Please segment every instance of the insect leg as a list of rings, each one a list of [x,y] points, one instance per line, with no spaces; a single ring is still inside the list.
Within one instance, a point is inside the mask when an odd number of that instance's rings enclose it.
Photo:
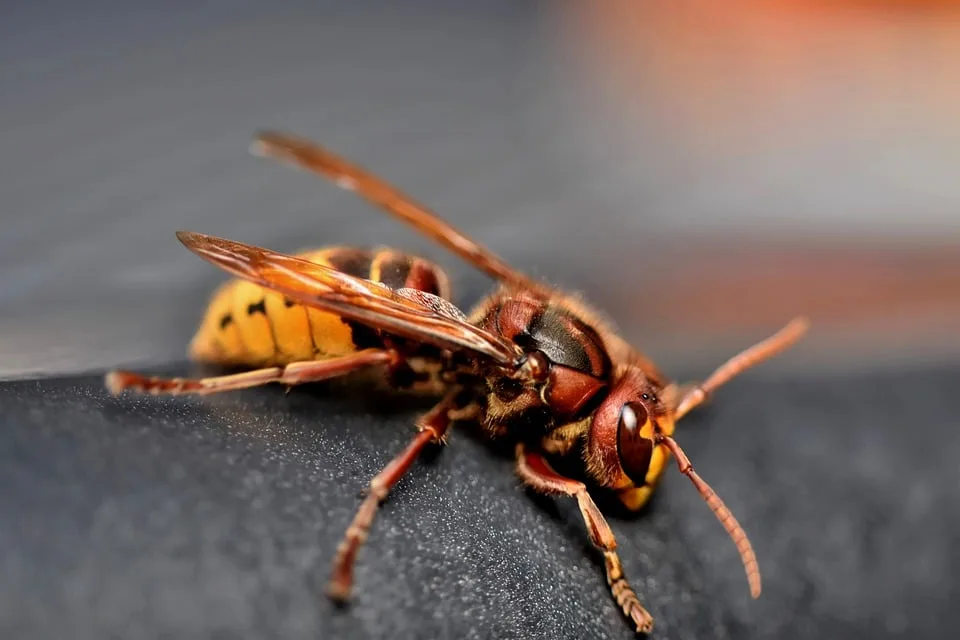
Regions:
[[[368,492],[338,547],[328,591],[330,597],[339,602],[347,601],[350,595],[354,563],[360,546],[365,542],[380,504],[386,499],[391,489],[409,469],[426,446],[431,443],[442,443],[446,432],[452,420],[451,413],[455,412],[455,398],[462,391],[458,388],[450,391],[441,401],[418,421],[419,432],[403,451],[389,462],[370,482]]]
[[[809,324],[808,319],[800,317],[794,319],[774,335],[737,354],[715,370],[705,382],[695,386],[684,394],[678,404],[673,419],[678,420],[702,403],[716,389],[746,370],[766,360],[792,346],[807,331]]]
[[[576,498],[591,540],[604,554],[607,579],[612,595],[626,616],[632,620],[639,632],[648,633],[652,630],[654,622],[653,618],[642,605],[623,574],[621,562],[616,551],[617,542],[607,522],[593,501],[583,483],[562,476],[555,472],[541,455],[535,452],[527,451],[521,443],[517,447],[517,471],[523,481],[532,488],[542,493],[565,495]]]
[[[365,367],[397,363],[398,355],[390,350],[368,349],[351,354],[326,360],[294,362],[282,367],[272,367],[253,370],[236,374],[196,379],[150,377],[128,371],[113,371],[107,374],[105,381],[107,388],[115,395],[127,389],[155,395],[164,394],[175,395],[189,393],[202,395],[242,389],[272,383],[291,385],[319,381],[344,375]]]

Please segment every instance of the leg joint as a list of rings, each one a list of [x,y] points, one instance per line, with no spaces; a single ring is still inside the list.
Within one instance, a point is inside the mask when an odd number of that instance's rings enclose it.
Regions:
[[[445,435],[440,434],[438,429],[431,425],[427,424],[428,425],[419,425],[419,433],[429,432],[431,437],[431,441],[435,443],[443,443],[445,440]]]
[[[383,502],[387,497],[389,493],[389,488],[384,481],[377,477],[370,481],[369,490],[370,494],[379,502]]]

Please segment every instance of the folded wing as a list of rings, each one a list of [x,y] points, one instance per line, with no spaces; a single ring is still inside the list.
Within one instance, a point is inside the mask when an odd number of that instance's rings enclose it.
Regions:
[[[508,340],[469,324],[455,307],[432,300],[421,299],[407,291],[395,291],[379,283],[355,277],[334,269],[298,258],[243,243],[198,233],[181,231],[177,233],[178,239],[193,252],[234,275],[278,292],[303,305],[332,312],[393,335],[456,351],[466,350],[503,366],[513,366],[521,355],[518,347]]]

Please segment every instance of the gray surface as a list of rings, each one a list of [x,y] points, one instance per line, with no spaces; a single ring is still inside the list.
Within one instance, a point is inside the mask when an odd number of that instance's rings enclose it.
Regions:
[[[97,377],[0,384],[0,547],[0,635],[6,638],[160,638],[241,637],[274,638],[432,637],[627,638],[632,636],[607,594],[600,561],[590,550],[575,503],[527,499],[508,462],[461,430],[440,455],[416,465],[384,507],[359,560],[355,606],[340,612],[321,595],[336,545],[359,502],[358,492],[410,435],[415,407],[369,411],[382,403],[362,394],[337,400],[318,390],[260,389],[205,400],[107,399]],[[733,546],[689,484],[672,469],[651,508],[634,521],[612,518],[626,569],[659,623],[656,638],[948,638],[960,631],[957,603],[960,443],[952,419],[959,376],[956,368],[900,376],[818,379],[748,377],[724,391],[710,409],[680,426],[679,437],[692,459],[740,518],[756,547],[765,580],[762,599],[752,602]]]

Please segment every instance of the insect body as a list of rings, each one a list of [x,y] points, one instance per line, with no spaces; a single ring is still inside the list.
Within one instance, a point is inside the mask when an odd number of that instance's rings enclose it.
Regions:
[[[190,347],[190,355],[195,360],[224,365],[253,367],[323,359],[345,355],[367,348],[384,346],[376,332],[365,325],[345,320],[336,314],[300,304],[276,292],[241,279],[236,279],[226,283],[215,292]],[[299,258],[334,269],[355,277],[369,279],[395,289],[409,287],[449,299],[450,289],[448,278],[439,267],[421,258],[386,249],[371,250],[349,247],[332,247],[298,254]]]
[[[752,596],[760,596],[760,572],[747,535],[721,500],[696,472],[673,437],[676,422],[732,377],[793,344],[806,331],[807,321],[798,318],[770,338],[735,356],[700,384],[682,387],[666,378],[648,359],[622,339],[584,302],[514,270],[497,257],[388,184],[309,141],[274,132],[259,135],[253,150],[329,177],[427,235],[499,281],[499,286],[466,316],[449,301],[449,286],[443,272],[427,261],[384,249],[373,252],[338,248],[294,256],[203,234],[180,232],[177,237],[195,253],[239,278],[216,293],[190,349],[194,358],[248,367],[243,373],[202,379],[152,378],[129,372],[108,373],[107,386],[114,392],[130,389],[154,393],[211,393],[275,382],[290,385],[335,377],[362,370],[381,368],[395,387],[419,387],[440,397],[437,405],[418,420],[418,432],[408,446],[377,475],[337,551],[329,592],[337,601],[349,598],[355,557],[370,529],[379,504],[426,446],[443,442],[452,422],[475,419],[491,438],[505,439],[515,447],[518,474],[527,485],[543,493],[576,498],[591,540],[604,554],[607,583],[616,602],[640,632],[650,632],[654,622],[623,575],[613,533],[591,496],[591,490],[612,491],[628,509],[639,509],[652,494],[671,457],[688,476],[732,538],[743,560]],[[570,478],[554,469],[572,467],[580,471]]]

